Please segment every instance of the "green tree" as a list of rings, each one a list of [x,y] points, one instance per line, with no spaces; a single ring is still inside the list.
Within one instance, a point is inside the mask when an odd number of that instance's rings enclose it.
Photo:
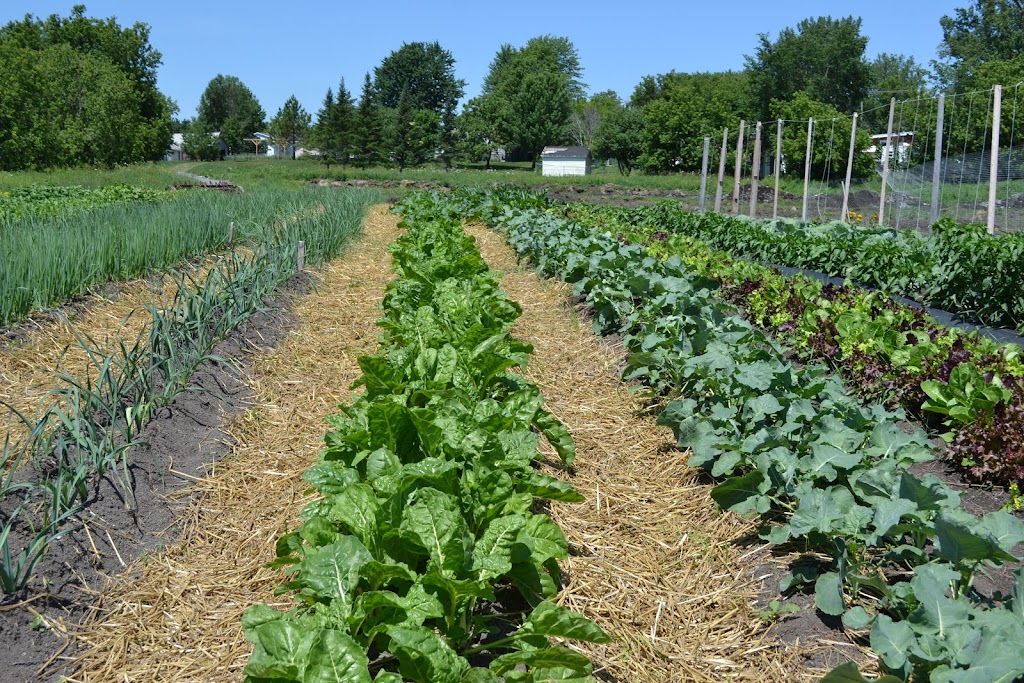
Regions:
[[[457,154],[460,159],[475,162],[483,161],[489,170],[492,153],[498,146],[497,114],[489,110],[495,103],[495,99],[481,96],[468,101],[457,121]]]
[[[560,144],[569,140],[569,126],[574,102],[584,97],[584,86],[579,79],[581,71],[576,50],[566,37],[541,36],[532,39],[520,50],[507,45],[501,46],[486,75],[478,109],[494,117],[495,142],[515,150],[521,157],[529,159],[535,164],[544,145]]]
[[[162,57],[149,43],[149,26],[139,23],[124,29],[112,18],[102,20],[85,17],[85,6],[76,4],[68,18],[52,15],[44,20],[27,15],[20,22],[11,22],[0,28],[0,48],[5,56],[0,62],[0,132],[0,165],[6,168],[43,167],[58,165],[93,164],[109,165],[162,158],[171,141],[171,118],[178,108],[156,88],[156,72]],[[68,126],[55,140],[53,127]]]
[[[465,82],[455,76],[455,60],[449,51],[443,49],[438,42],[428,43],[416,42],[404,44],[397,50],[389,54],[374,71],[373,92],[376,104],[381,108],[396,110],[403,95],[410,109],[409,120],[416,119],[422,126],[431,121],[436,121],[436,129],[432,131],[416,131],[419,138],[430,139],[439,150],[446,167],[450,168],[456,145],[456,111],[459,99],[464,95]],[[415,116],[412,112],[430,112],[431,116],[421,115]]]
[[[366,73],[357,110],[355,114],[355,124],[352,140],[352,148],[359,165],[363,167],[371,166],[379,161],[382,142],[382,118],[379,108],[375,105],[372,81],[369,73]]]
[[[201,120],[197,120],[190,125],[183,135],[182,152],[191,158],[203,161],[213,161],[218,159],[220,155],[220,144],[218,138],[214,136],[214,131],[208,124]]]
[[[672,72],[643,79],[634,92],[632,101],[635,108],[642,106],[644,125],[641,137],[642,150],[637,163],[648,172],[661,173],[672,170],[695,171],[700,169],[704,136],[719,137],[723,128],[735,129],[740,119],[750,119],[749,77],[743,72],[719,72],[690,74]]]
[[[621,107],[611,111],[603,116],[594,136],[593,145],[593,154],[598,158],[606,159],[615,158],[620,172],[624,175],[629,175],[635,166],[643,150],[644,115],[642,111],[633,107]]]
[[[326,166],[329,175],[330,166],[339,162],[338,153],[338,142],[333,122],[335,106],[334,95],[332,89],[328,88],[323,104],[317,115],[317,121],[310,132],[310,141],[319,152],[318,161]]]
[[[1024,63],[1024,3],[1019,0],[975,0],[966,7],[956,9],[952,16],[945,15],[939,20],[943,31],[943,40],[939,47],[939,59],[933,63],[940,84],[952,92],[965,92],[989,86],[983,66],[991,62],[1007,62],[1018,65]],[[1012,85],[1016,82],[1004,82],[1003,85]]]
[[[232,153],[241,153],[251,150],[251,144],[244,140],[265,127],[265,113],[253,93],[237,77],[218,74],[209,82],[201,96],[197,112],[197,119],[203,121],[205,126],[214,131],[218,131]]]
[[[771,105],[772,118],[805,122],[810,118],[816,119],[812,135],[812,154],[811,177],[817,179],[828,178],[837,183],[845,177],[852,123],[852,118],[831,105],[813,100],[806,93],[800,92],[788,100],[772,100]],[[798,124],[795,131],[791,123],[784,133],[782,149],[787,174],[799,177],[804,175],[806,155],[806,123]],[[875,160],[871,155],[855,152],[853,178],[865,178],[874,174]],[[858,126],[855,150],[860,151],[868,148],[871,143],[869,131]]]
[[[412,107],[413,98],[409,96],[401,96],[393,114],[391,124],[388,128],[387,147],[390,158],[400,171],[408,167],[416,167],[431,158],[438,144],[439,119],[437,113],[426,109],[416,109]]]
[[[861,19],[852,16],[840,19],[825,16],[801,21],[796,27],[783,29],[775,41],[771,41],[766,33],[760,34],[754,56],[746,56],[746,66],[750,79],[755,111],[762,120],[769,116],[772,99],[788,100],[798,92],[804,92],[814,100],[828,104],[842,112],[852,112],[859,107],[869,91],[871,74],[864,56],[868,38],[861,35]]]
[[[593,145],[594,136],[605,116],[621,108],[622,104],[618,96],[614,91],[609,90],[594,94],[589,99],[577,101],[574,105],[569,124],[571,137],[577,145],[589,147]]]
[[[310,116],[301,105],[293,94],[285,102],[270,122],[270,134],[274,139],[292,146],[292,159],[296,157],[296,147],[305,140],[308,134],[311,120]]]
[[[871,90],[863,102],[864,113],[859,124],[874,132],[884,132],[887,126],[889,101],[893,96],[898,100],[909,100],[927,96],[929,72],[917,63],[913,57],[897,54],[882,53],[869,63],[871,78]]]

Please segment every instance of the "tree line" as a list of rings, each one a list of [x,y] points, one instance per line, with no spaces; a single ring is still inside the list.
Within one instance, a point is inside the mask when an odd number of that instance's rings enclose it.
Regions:
[[[636,169],[652,173],[699,170],[703,138],[746,121],[804,120],[812,117],[829,125],[829,134],[817,136],[811,159],[813,169],[845,165],[844,144],[827,145],[829,139],[849,139],[851,112],[860,112],[860,144],[867,147],[869,134],[885,130],[888,100],[928,97],[938,91],[967,92],[1024,80],[1024,5],[1017,0],[976,0],[940,20],[944,39],[930,68],[901,53],[865,57],[868,40],[858,18],[810,17],[774,36],[760,34],[742,70],[711,73],[670,72],[642,77],[627,100],[612,91],[588,94],[578,54],[569,38],[542,34],[521,46],[501,45],[491,62],[479,95],[461,104],[466,83],[457,77],[454,57],[437,42],[404,43],[364,77],[358,96],[342,80],[328,89],[315,118],[291,95],[270,119],[251,90],[235,76],[218,75],[206,86],[193,119],[172,119],[177,107],[155,88],[160,53],[150,46],[145,23],[123,30],[114,20],[86,19],[84,6],[75,6],[70,17],[26,18],[1,28],[0,32],[0,169],[107,164],[162,158],[173,130],[185,134],[184,151],[194,158],[212,159],[223,153],[255,152],[253,133],[266,132],[278,143],[315,149],[325,165],[392,165],[401,169],[433,161],[450,168],[455,161],[490,165],[492,158],[536,162],[545,144],[572,144],[590,147],[597,158],[614,158],[624,174]],[[978,117],[972,127],[951,128],[951,140],[970,149],[984,143]],[[789,173],[803,173],[804,145],[793,136],[783,144]],[[870,172],[871,159],[859,157],[857,174]]]

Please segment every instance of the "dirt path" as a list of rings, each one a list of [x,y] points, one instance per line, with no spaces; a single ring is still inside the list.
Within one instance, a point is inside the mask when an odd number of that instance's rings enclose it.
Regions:
[[[251,648],[242,635],[240,617],[246,606],[263,601],[287,608],[292,598],[272,595],[283,575],[264,566],[273,557],[276,538],[299,525],[298,514],[307,501],[300,475],[315,460],[325,429],[323,418],[335,412],[359,372],[355,357],[375,350],[380,301],[391,273],[385,248],[397,234],[396,219],[379,206],[369,212],[360,241],[321,272],[322,284],[293,310],[299,324],[275,350],[255,362],[249,383],[258,401],[228,428],[234,443],[233,454],[219,463],[209,477],[194,483],[199,502],[190,507],[177,542],[138,563],[109,586],[91,624],[79,630],[75,640],[79,648],[72,681],[237,681]]]
[[[778,645],[751,608],[762,586],[752,571],[767,553],[759,543],[747,550],[735,541],[752,531],[752,525],[736,516],[719,514],[709,494],[710,486],[700,482],[696,471],[686,466],[686,454],[674,449],[671,431],[656,426],[640,399],[626,391],[617,379],[624,352],[593,335],[587,323],[568,306],[569,286],[544,279],[517,265],[515,255],[499,234],[483,228],[470,229],[490,267],[505,272],[501,286],[525,311],[512,333],[536,347],[526,375],[542,389],[547,407],[567,425],[577,444],[576,473],[570,479],[586,498],[585,504],[552,504],[552,516],[567,535],[571,549],[564,603],[600,623],[616,639],[612,645],[584,648],[607,678],[625,683],[740,680],[759,681],[793,681],[811,677],[802,664],[811,649]]]

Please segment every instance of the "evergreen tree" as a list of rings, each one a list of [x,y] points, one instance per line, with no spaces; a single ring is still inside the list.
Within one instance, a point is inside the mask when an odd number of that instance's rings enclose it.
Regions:
[[[358,107],[355,117],[355,127],[353,137],[353,149],[360,166],[365,167],[373,165],[379,161],[379,151],[381,144],[381,122],[379,113],[374,103],[373,85],[368,71],[365,76]]]
[[[291,145],[293,159],[295,158],[297,145],[304,141],[308,135],[310,123],[310,116],[304,109],[293,94],[287,99],[270,124],[271,135],[278,141]]]

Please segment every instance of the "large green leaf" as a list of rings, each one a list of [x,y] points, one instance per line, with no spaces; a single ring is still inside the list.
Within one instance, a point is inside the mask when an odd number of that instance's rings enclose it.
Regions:
[[[815,605],[821,612],[833,616],[842,615],[845,610],[845,604],[842,586],[842,580],[839,574],[834,572],[829,572],[818,576],[815,583]]]
[[[303,683],[335,683],[342,681],[349,683],[372,683],[368,668],[369,663],[365,650],[360,646],[347,634],[339,630],[327,629],[320,632],[313,641],[309,651],[309,659],[302,679]]]
[[[768,511],[768,502],[761,492],[760,487],[764,480],[764,476],[760,471],[754,470],[742,476],[731,478],[712,489],[711,496],[720,507],[741,514],[748,514],[754,512],[762,513]]]
[[[316,634],[308,629],[288,619],[279,619],[260,624],[251,629],[246,637],[255,642],[254,650],[245,668],[245,676],[260,679],[295,681],[300,680],[307,663],[310,648]]]
[[[330,514],[330,520],[335,523],[344,525],[347,531],[358,538],[371,553],[377,548],[379,541],[378,518],[377,520],[378,501],[372,488],[366,484],[361,483],[352,485],[333,496]]]
[[[853,662],[847,662],[833,669],[821,679],[820,683],[901,683],[901,679],[891,675],[887,675],[873,679],[868,679],[863,676],[859,670],[857,664]]]
[[[603,643],[611,642],[611,638],[594,622],[580,614],[562,607],[551,601],[544,601],[535,607],[521,627],[518,633],[540,635],[548,637],[560,637],[590,642]]]
[[[512,652],[501,656],[493,660],[490,665],[491,670],[499,676],[510,671],[521,664],[534,668],[567,668],[584,675],[590,673],[592,668],[588,658],[567,648],[557,647],[551,647],[544,649]]]
[[[995,542],[987,536],[983,536],[970,527],[966,521],[957,520],[946,514],[942,514],[934,523],[935,532],[940,557],[954,563],[959,563],[965,561],[979,561],[986,560],[1012,562],[1017,559],[1004,550]]]
[[[892,671],[900,671],[907,662],[907,655],[910,645],[915,639],[915,633],[905,621],[894,621],[886,615],[882,614],[877,617],[870,633],[870,640],[871,648],[881,656],[886,667]]]
[[[585,500],[571,484],[562,480],[530,469],[519,481],[519,490],[527,492],[537,498],[567,502],[581,502]]]
[[[517,541],[520,530],[526,526],[527,521],[522,515],[511,515],[495,519],[489,524],[483,534],[474,546],[472,571],[476,572],[479,579],[486,580],[494,580],[509,572],[512,567],[511,555],[513,546]]]
[[[459,574],[466,566],[466,557],[464,538],[466,530],[464,518],[454,497],[431,488],[417,489],[409,498],[402,519],[399,531],[402,537],[418,544],[428,555],[437,568]]]
[[[439,635],[432,630],[424,627],[393,627],[386,632],[391,640],[390,650],[399,660],[402,676],[417,683],[459,683],[471,668],[468,662],[457,654]]]
[[[575,444],[565,425],[547,411],[539,410],[533,422],[541,432],[548,440],[556,451],[563,463],[567,465],[572,465],[575,455]]]
[[[358,539],[352,536],[344,536],[335,542],[307,555],[296,567],[297,576],[296,580],[313,591],[317,597],[328,599],[343,605],[346,610],[351,608],[353,598],[352,591],[358,583],[362,567],[373,560],[372,555]]]

